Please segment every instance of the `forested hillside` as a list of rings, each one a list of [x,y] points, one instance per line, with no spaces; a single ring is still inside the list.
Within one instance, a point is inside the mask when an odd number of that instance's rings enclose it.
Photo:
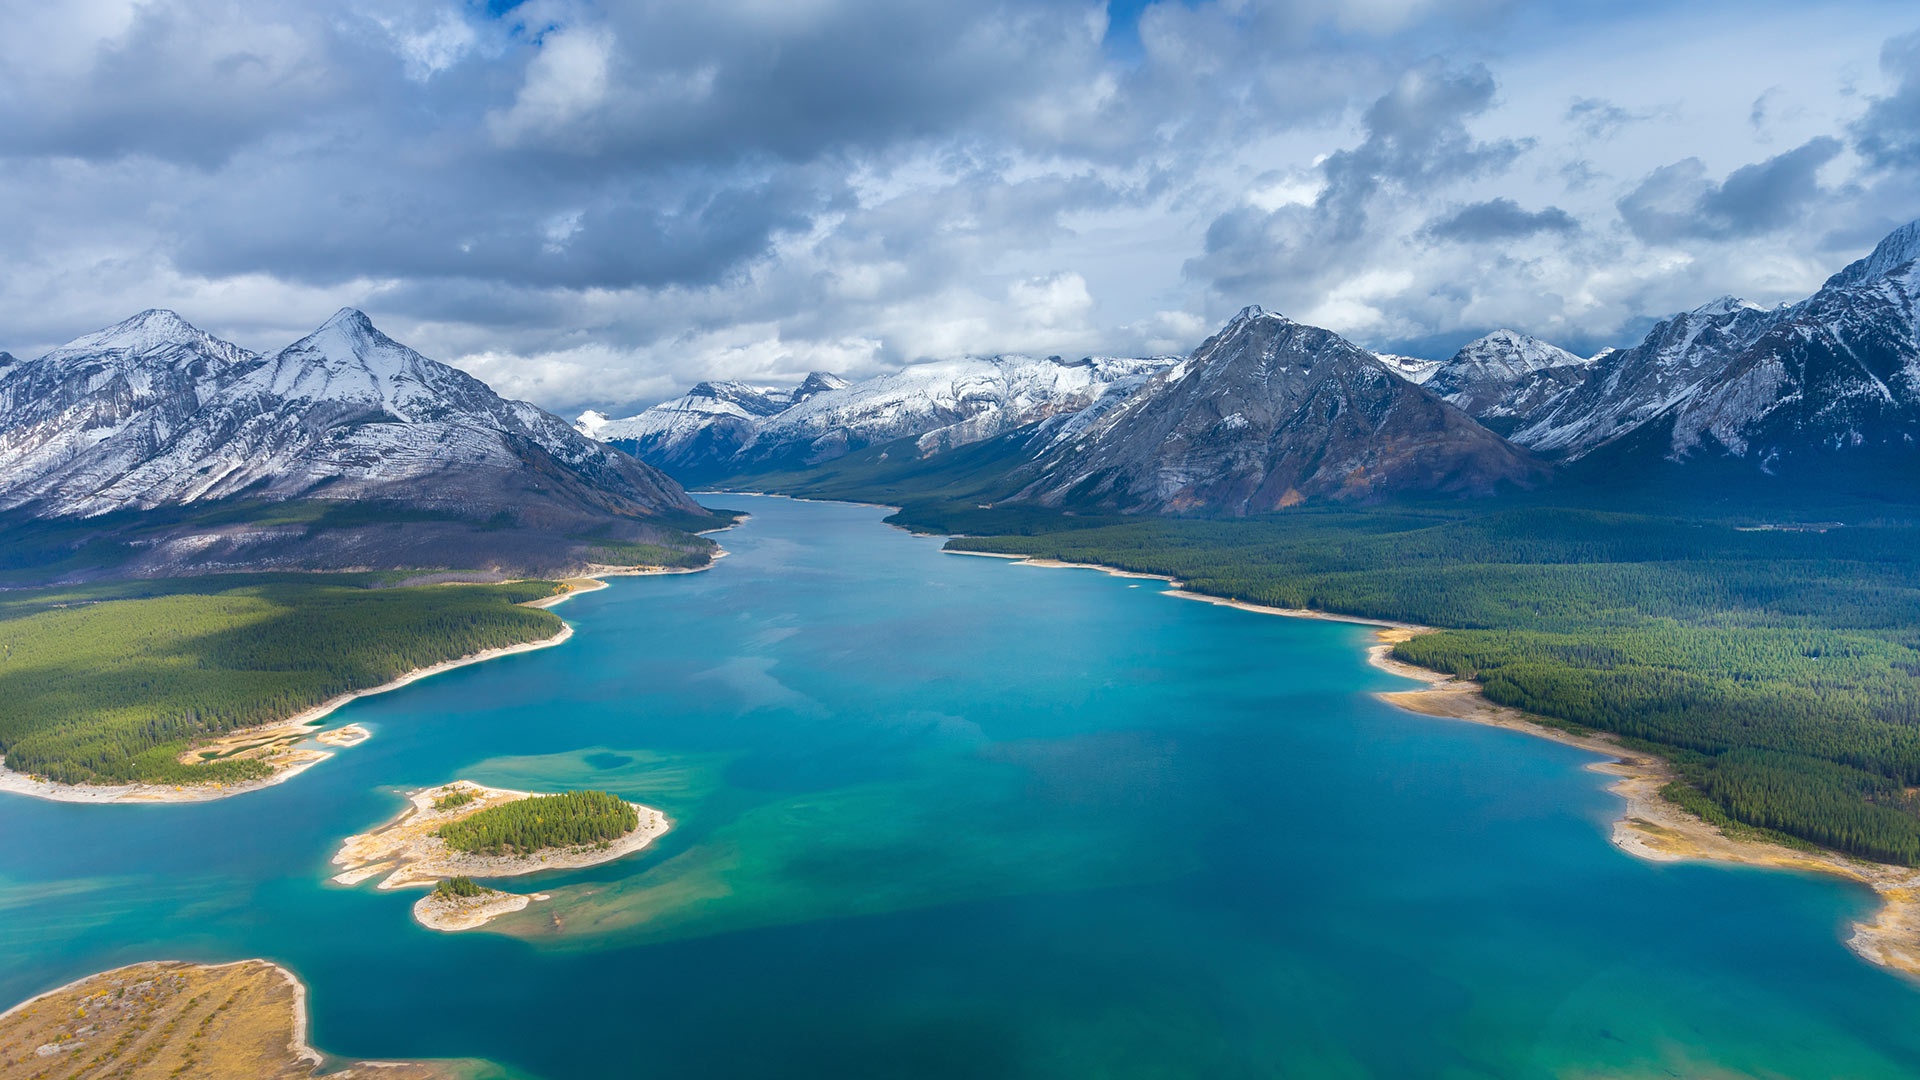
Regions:
[[[244,781],[268,772],[258,761],[217,761],[188,765],[176,760],[194,739],[289,717],[340,694],[377,686],[415,669],[483,650],[551,638],[562,626],[555,614],[520,605],[557,592],[555,582],[387,587],[372,575],[249,575],[0,592],[0,750],[9,768],[70,783],[183,783]]]
[[[1196,591],[1260,603],[1422,623],[1442,629],[1399,645],[1400,658],[1481,681],[1489,698],[1559,720],[1619,734],[1672,760],[1692,789],[1683,796],[1731,819],[1876,859],[1920,866],[1920,601],[1920,529],[1901,523],[1809,527],[1734,520],[1706,523],[1666,516],[1550,506],[1311,512],[1247,521],[1073,519],[944,504],[911,506],[898,520],[921,528],[975,534],[950,541],[953,549],[1026,554],[1176,576]]]

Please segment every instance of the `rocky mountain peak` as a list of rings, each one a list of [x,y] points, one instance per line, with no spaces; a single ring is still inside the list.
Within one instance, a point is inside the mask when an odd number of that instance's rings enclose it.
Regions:
[[[1920,258],[1920,221],[1915,221],[1896,229],[1880,241],[1869,255],[1849,265],[1828,279],[1824,288],[1834,289],[1892,275]]]
[[[80,336],[46,354],[42,360],[55,363],[112,356],[131,358],[157,358],[169,353],[176,362],[201,356],[225,364],[252,358],[252,353],[201,331],[170,310],[148,309],[103,329]]]

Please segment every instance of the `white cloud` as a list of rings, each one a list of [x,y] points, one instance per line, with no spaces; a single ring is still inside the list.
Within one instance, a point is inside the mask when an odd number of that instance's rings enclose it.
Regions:
[[[567,127],[605,99],[609,85],[609,68],[615,41],[611,33],[601,28],[568,27],[550,32],[541,40],[538,53],[528,64],[524,82],[510,109],[488,113],[488,124],[496,140],[510,146],[532,135],[552,140],[561,140]]]

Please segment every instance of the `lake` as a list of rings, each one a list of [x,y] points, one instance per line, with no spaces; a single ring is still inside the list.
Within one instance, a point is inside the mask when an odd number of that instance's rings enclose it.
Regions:
[[[96,807],[0,797],[0,997],[6,1004],[88,973],[140,960],[269,958],[310,985],[313,1041],[329,1053],[362,1058],[484,1057],[510,1077],[800,1077],[1909,1077],[1920,1074],[1920,992],[1854,957],[1841,942],[1871,896],[1839,881],[1739,868],[1641,863],[1608,842],[1618,803],[1582,752],[1518,734],[1403,713],[1371,696],[1410,685],[1365,663],[1365,627],[1267,616],[1165,597],[1161,583],[942,554],[939,541],[884,527],[879,508],[724,495],[704,500],[754,515],[718,538],[731,554],[705,574],[618,579],[557,609],[578,631],[566,644],[455,671],[346,706],[327,724],[364,723],[375,737],[278,787],[210,804]],[[609,865],[499,883],[553,897],[478,932],[439,935],[410,921],[414,893],[327,884],[338,842],[399,812],[404,791],[460,778],[537,791],[596,786],[666,811],[676,827],[650,850]]]

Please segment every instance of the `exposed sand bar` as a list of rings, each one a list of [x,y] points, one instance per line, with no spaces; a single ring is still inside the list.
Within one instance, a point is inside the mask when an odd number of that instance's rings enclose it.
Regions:
[[[1477,683],[1400,661],[1391,655],[1396,644],[1433,629],[1415,624],[1337,615],[1312,610],[1277,608],[1190,592],[1173,577],[1132,572],[1097,564],[1071,563],[999,553],[952,551],[956,554],[1005,558],[1035,567],[1095,569],[1118,577],[1157,580],[1170,585],[1162,594],[1263,614],[1332,621],[1377,627],[1376,642],[1368,648],[1369,662],[1384,671],[1428,684],[1426,689],[1377,693],[1378,699],[1411,712],[1506,729],[1568,745],[1609,759],[1589,765],[1590,770],[1617,778],[1608,788],[1626,803],[1612,827],[1612,843],[1631,855],[1656,862],[1703,860],[1832,875],[1865,885],[1877,894],[1881,906],[1870,921],[1854,922],[1846,944],[1865,960],[1920,979],[1920,870],[1871,862],[1824,849],[1801,849],[1757,839],[1731,836],[1666,798],[1661,791],[1676,778],[1664,760],[1625,749],[1609,732],[1575,731],[1542,717],[1490,701]]]
[[[189,1076],[202,1080],[296,1080],[316,1076],[329,1061],[308,1043],[306,989],[286,968],[256,959],[216,965],[166,961],[136,964],[87,977],[29,999],[0,1014],[0,1080],[52,1077],[94,1078],[123,1077],[139,1080]],[[393,1080],[449,1080],[470,1071],[457,1063],[358,1062],[326,1073],[327,1077]]]
[[[467,780],[408,793],[409,807],[396,818],[371,831],[347,838],[331,862],[344,869],[332,878],[333,883],[350,886],[384,875],[378,889],[427,888],[457,877],[494,879],[552,870],[581,868],[609,862],[642,850],[670,829],[671,823],[663,812],[633,803],[639,824],[624,836],[606,844],[542,850],[529,855],[486,855],[454,851],[436,834],[440,828],[487,809],[538,796],[529,792],[487,787]],[[480,897],[425,897],[414,905],[414,917],[429,928],[449,931],[469,929],[548,897],[539,894],[529,897],[492,889]],[[455,794],[471,800],[442,810],[436,806]]]

